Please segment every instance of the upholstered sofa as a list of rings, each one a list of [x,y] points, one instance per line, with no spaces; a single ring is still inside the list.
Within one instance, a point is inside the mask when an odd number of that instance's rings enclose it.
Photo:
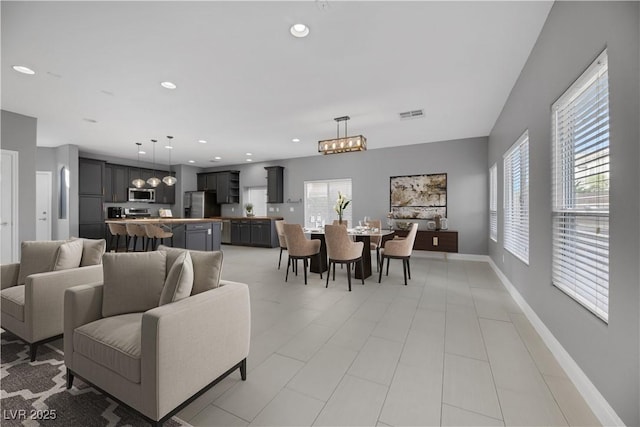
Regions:
[[[160,425],[209,388],[239,368],[242,380],[246,379],[246,360],[249,351],[250,331],[250,306],[248,285],[220,280],[223,253],[191,251],[161,247],[155,252],[107,254],[103,257],[104,279],[100,282],[68,289],[65,294],[64,349],[68,388],[73,387],[74,375],[105,392],[120,402],[140,413],[153,425]]]
[[[31,361],[35,360],[38,345],[60,337],[63,332],[63,302],[65,289],[78,285],[96,282],[102,278],[102,268],[101,261],[106,245],[106,240],[74,239],[69,241],[24,241],[21,246],[21,262],[0,266],[1,323],[3,328],[18,336],[29,344]]]

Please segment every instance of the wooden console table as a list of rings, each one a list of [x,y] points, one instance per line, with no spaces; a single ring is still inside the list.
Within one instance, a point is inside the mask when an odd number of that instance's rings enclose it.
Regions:
[[[418,230],[417,233],[413,249],[417,250],[434,251],[449,253],[458,253],[458,232],[449,230],[432,231],[426,230]],[[405,237],[408,233],[408,231],[402,230],[395,230],[396,236]]]

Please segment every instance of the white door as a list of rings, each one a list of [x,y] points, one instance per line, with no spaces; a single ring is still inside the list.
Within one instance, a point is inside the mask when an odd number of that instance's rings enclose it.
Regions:
[[[1,152],[0,175],[0,239],[1,243],[0,250],[0,264],[6,264],[18,261],[18,159],[18,152],[3,149]]]
[[[36,171],[36,240],[51,240],[51,216],[52,194],[52,173],[49,171]]]

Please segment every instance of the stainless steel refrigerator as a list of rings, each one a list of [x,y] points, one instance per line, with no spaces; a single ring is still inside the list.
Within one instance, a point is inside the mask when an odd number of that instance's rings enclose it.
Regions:
[[[188,191],[184,193],[184,216],[187,218],[206,218],[220,216],[221,209],[219,204],[217,204],[216,193],[207,191]]]

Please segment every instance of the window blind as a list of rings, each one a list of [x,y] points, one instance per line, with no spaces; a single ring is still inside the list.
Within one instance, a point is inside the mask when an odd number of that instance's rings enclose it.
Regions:
[[[494,164],[490,169],[489,173],[490,181],[490,190],[489,188],[490,199],[489,203],[490,207],[490,237],[493,241],[497,241],[498,218],[497,205],[497,164]]]
[[[313,228],[324,223],[329,224],[338,219],[338,215],[334,209],[339,191],[348,199],[352,200],[352,183],[351,179],[334,179],[336,180],[305,181],[304,202],[305,227]],[[352,202],[347,207],[343,215],[343,220],[347,220],[350,227],[353,225],[352,218]]]
[[[528,131],[525,131],[504,156],[504,248],[527,264],[529,260],[529,144]]]
[[[609,118],[607,54],[605,50],[595,61],[552,106],[552,135],[553,169],[552,184],[553,240],[552,280],[553,284],[605,321],[608,321],[609,273]]]

